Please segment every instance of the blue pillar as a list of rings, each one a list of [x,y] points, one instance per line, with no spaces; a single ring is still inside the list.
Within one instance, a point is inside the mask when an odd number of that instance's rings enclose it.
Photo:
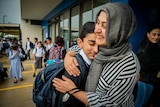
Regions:
[[[49,32],[48,21],[42,21],[41,24],[42,28],[43,27],[45,35],[45,38],[49,37]]]

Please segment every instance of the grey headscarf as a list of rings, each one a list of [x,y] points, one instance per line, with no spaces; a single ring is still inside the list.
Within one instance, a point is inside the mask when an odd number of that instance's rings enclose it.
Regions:
[[[117,2],[118,3],[114,2],[115,3],[107,3],[105,6],[105,8],[103,8],[98,12],[97,17],[98,17],[101,11],[105,11],[107,15],[106,36],[106,40],[107,46],[105,47],[99,47],[99,52],[94,59],[94,60],[91,65],[87,80],[86,85],[86,91],[94,92],[96,89],[98,83],[99,77],[102,71],[103,64],[110,62],[119,60],[128,55],[131,53],[132,47],[128,40],[134,32],[136,28],[136,19],[133,11],[129,5]]]

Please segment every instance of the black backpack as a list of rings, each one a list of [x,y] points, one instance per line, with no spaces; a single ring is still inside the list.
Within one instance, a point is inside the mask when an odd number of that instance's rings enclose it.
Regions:
[[[53,86],[52,84],[52,80],[59,75],[62,75],[63,74],[65,70],[64,65],[64,63],[58,63],[60,64],[56,64],[50,65],[46,67],[41,71],[38,74],[35,79],[33,88],[32,97],[33,102],[36,104],[36,107],[54,107],[55,103],[56,102],[51,100],[55,100],[56,96],[56,91]]]
[[[34,45],[31,41],[30,44],[30,48],[33,49],[34,49],[35,46]]]
[[[4,49],[6,49],[10,48],[10,46],[8,42],[4,42],[3,45]]]
[[[21,61],[23,61],[27,60],[27,55],[23,48],[21,46],[22,53],[24,56],[25,57],[21,57]]]
[[[62,75],[64,75],[71,79],[76,85],[77,87],[82,89],[83,91],[85,88],[85,84],[89,69],[89,66],[85,63],[84,62],[83,58],[78,54],[77,53],[76,58],[80,66],[79,67],[80,71],[82,71],[80,76],[77,78],[74,77],[69,75],[66,71],[64,67],[64,63],[63,62],[61,63],[49,65],[39,72],[35,79],[33,87],[32,95],[32,99],[33,101],[36,105],[36,107],[62,107],[62,99],[61,101],[62,96],[60,92],[57,92],[55,88],[54,88],[52,84],[53,84],[52,81],[55,77],[60,78],[61,78]],[[84,105],[83,103],[76,99],[71,97],[69,101],[64,105],[68,105],[66,106],[70,107],[70,104],[73,107],[78,107],[78,106],[82,107],[81,104],[82,103]],[[69,104],[69,105],[67,104],[68,102]]]

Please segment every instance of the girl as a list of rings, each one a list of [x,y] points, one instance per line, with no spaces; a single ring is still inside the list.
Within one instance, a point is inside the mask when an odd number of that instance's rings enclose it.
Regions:
[[[22,74],[21,70],[22,72],[21,62],[21,57],[23,57],[23,54],[19,51],[18,44],[14,43],[13,43],[11,47],[11,50],[9,52],[9,59],[11,64],[10,65],[10,77],[13,78],[14,78],[14,83],[17,83],[17,79],[21,79],[19,80],[23,81]]]

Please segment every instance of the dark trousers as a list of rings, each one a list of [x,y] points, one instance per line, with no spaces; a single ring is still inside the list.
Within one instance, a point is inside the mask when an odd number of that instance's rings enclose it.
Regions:
[[[30,54],[30,50],[27,50],[27,54],[29,61],[31,59]]]

